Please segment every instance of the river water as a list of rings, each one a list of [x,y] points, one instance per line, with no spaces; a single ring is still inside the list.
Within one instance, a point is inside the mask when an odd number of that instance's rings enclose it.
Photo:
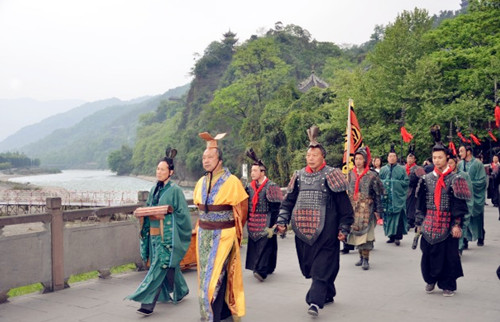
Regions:
[[[102,193],[107,192],[124,193],[137,196],[137,191],[149,191],[156,183],[149,181],[134,177],[123,176],[119,176],[108,170],[63,170],[61,173],[18,177],[9,179],[9,181],[21,183],[28,183],[39,186],[46,187],[54,187],[66,189],[68,191],[81,193],[100,192]],[[192,198],[192,188],[182,188],[187,199]]]

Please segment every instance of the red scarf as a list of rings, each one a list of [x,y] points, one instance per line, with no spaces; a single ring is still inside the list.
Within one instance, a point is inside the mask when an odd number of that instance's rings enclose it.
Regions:
[[[313,173],[314,171],[311,169],[309,165],[307,165],[305,169],[305,171],[309,173]],[[319,171],[325,167],[326,165],[326,161],[324,161],[320,167],[319,167],[317,171]]]
[[[413,166],[416,166],[416,163],[413,163],[410,167],[407,163],[406,166],[406,172],[408,176],[410,175],[410,171]]]
[[[266,178],[259,187],[258,189],[257,186],[257,182],[258,181],[254,180],[251,182],[251,186],[255,193],[252,199],[252,209],[251,213],[254,214],[256,209],[257,204],[259,199],[259,194],[262,190],[268,181],[268,180],[267,176]]]
[[[353,200],[357,201],[358,197],[359,189],[359,183],[362,177],[369,171],[369,167],[367,166],[361,174],[358,174],[358,173],[357,169],[354,169],[354,173],[356,177],[354,193],[353,198]]]
[[[448,170],[443,173],[441,173],[437,167],[434,167],[434,169],[435,173],[439,176],[434,193],[434,202],[436,207],[437,215],[438,220],[441,212],[440,210],[441,194],[442,190],[445,186],[444,180],[446,176],[452,172],[452,168],[448,168]]]

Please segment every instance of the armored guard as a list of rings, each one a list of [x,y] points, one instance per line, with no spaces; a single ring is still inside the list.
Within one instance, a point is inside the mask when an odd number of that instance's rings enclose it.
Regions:
[[[433,172],[427,174],[420,179],[417,189],[417,195],[418,201],[417,205],[416,220],[417,229],[421,232],[423,237],[421,241],[420,246],[422,252],[421,269],[424,281],[427,283],[425,289],[427,293],[432,293],[436,285],[443,290],[443,296],[453,296],[457,286],[456,280],[463,275],[458,247],[459,239],[462,235],[462,228],[464,217],[468,212],[466,200],[472,197],[466,179],[452,172],[452,168],[448,167],[448,150],[441,144],[439,129],[434,128],[435,144],[432,150],[432,155],[434,166]]]
[[[273,231],[273,227],[276,223],[280,205],[283,199],[283,195],[279,186],[270,180],[266,175],[267,169],[262,160],[257,157],[254,150],[250,148],[246,153],[249,158],[253,161],[251,169],[251,175],[252,181],[247,185],[246,190],[249,196],[249,212],[247,224],[248,232],[248,244],[245,268],[253,271],[254,277],[262,282],[267,278],[267,275],[273,273],[276,267],[277,249],[278,248],[276,235]]]
[[[303,277],[312,279],[311,286],[306,296],[306,301],[309,306],[308,313],[313,316],[317,316],[319,311],[325,304],[333,302],[336,294],[334,282],[339,270],[339,255],[340,241],[345,240],[353,221],[353,210],[347,194],[348,184],[340,169],[327,166],[325,160],[326,152],[323,146],[317,142],[318,127],[314,126],[307,131],[310,141],[306,156],[307,166],[293,174],[287,189],[287,194],[281,205],[277,225],[279,233],[283,233],[286,229],[286,225],[290,222],[295,233],[295,240],[298,259]]]

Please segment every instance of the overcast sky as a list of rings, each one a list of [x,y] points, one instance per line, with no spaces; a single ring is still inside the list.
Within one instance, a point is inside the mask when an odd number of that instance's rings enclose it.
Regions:
[[[284,24],[296,24],[309,31],[316,40],[333,42],[337,44],[360,44],[368,40],[376,25],[385,25],[394,21],[398,13],[418,7],[427,9],[431,15],[443,10],[459,10],[461,0],[257,0],[249,1],[225,0],[0,0],[0,98],[16,98],[27,97],[39,100],[78,99],[89,101],[114,97],[126,100],[141,96],[161,94],[171,88],[188,83],[191,79],[189,73],[195,61],[194,53],[202,53],[211,41],[222,39],[222,34],[229,30],[236,33],[241,42],[274,26],[275,22],[280,21]]]

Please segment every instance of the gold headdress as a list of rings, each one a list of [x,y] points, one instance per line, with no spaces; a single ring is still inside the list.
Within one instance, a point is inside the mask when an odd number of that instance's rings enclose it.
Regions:
[[[227,133],[222,133],[218,134],[214,137],[213,137],[207,132],[202,132],[204,133],[199,133],[199,136],[207,142],[207,149],[212,148],[218,148],[217,140],[219,140],[223,138],[226,134]]]

